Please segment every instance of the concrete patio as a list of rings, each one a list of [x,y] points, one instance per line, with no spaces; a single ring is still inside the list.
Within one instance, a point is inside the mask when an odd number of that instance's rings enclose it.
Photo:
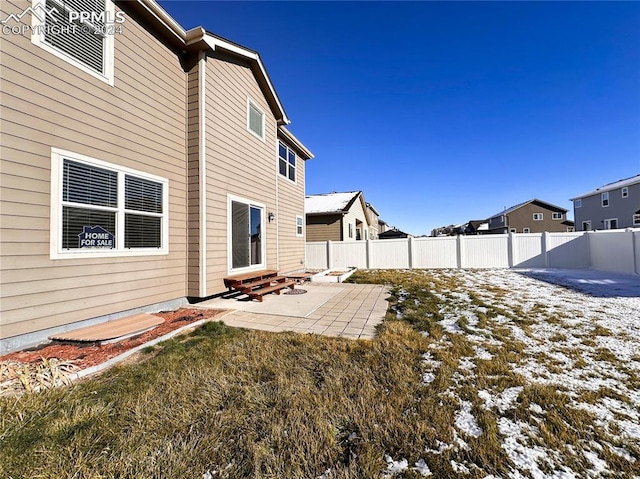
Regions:
[[[306,283],[296,286],[295,290],[306,290],[303,294],[266,295],[263,302],[251,301],[244,295],[233,295],[211,299],[195,305],[202,308],[228,309],[232,311],[219,319],[231,326],[276,332],[289,331],[304,333],[311,333],[355,339],[372,339],[375,334],[375,328],[384,318],[388,305],[386,299],[390,290],[385,286],[341,283]]]

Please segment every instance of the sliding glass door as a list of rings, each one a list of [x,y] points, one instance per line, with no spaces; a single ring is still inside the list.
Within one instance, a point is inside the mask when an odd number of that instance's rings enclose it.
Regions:
[[[263,242],[264,214],[264,207],[245,202],[238,200],[231,200],[231,246],[231,263],[234,270],[243,268],[264,266],[263,255],[264,246]]]

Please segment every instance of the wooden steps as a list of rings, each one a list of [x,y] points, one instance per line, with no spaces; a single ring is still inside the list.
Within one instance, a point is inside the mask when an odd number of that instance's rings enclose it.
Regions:
[[[294,290],[295,281],[285,281],[281,282],[278,282],[269,286],[253,290],[247,293],[249,297],[253,299],[258,299],[261,303],[263,300],[263,295],[268,294],[274,292],[279,295],[281,290],[288,287]]]
[[[279,295],[281,289],[288,288],[294,289],[296,281],[289,280],[286,276],[279,276],[277,270],[262,270],[259,271],[231,276],[224,278],[225,286],[231,291],[239,291],[247,295],[252,299],[258,299],[261,303],[264,295],[274,292]]]

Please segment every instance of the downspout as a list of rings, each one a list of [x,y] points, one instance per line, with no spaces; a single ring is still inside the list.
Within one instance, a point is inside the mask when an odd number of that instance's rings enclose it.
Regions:
[[[199,250],[200,261],[199,268],[199,287],[200,297],[207,297],[207,291],[206,283],[207,279],[207,213],[206,204],[207,198],[206,191],[207,187],[206,174],[206,52],[202,50],[199,54],[198,97],[199,107],[199,133],[200,137],[199,146],[199,233],[200,233]]]
[[[279,151],[278,128],[277,121],[276,119],[275,128],[275,150],[274,154],[275,162],[274,174],[275,182],[275,193],[276,225],[275,223],[276,231],[276,271],[280,269],[279,259],[280,255],[279,226],[279,221],[280,217],[279,210]]]

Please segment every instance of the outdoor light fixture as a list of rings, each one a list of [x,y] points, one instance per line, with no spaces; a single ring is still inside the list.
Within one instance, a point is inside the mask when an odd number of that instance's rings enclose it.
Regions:
[[[268,220],[270,224],[274,219],[275,217],[275,214],[272,212],[269,212],[268,215]]]

